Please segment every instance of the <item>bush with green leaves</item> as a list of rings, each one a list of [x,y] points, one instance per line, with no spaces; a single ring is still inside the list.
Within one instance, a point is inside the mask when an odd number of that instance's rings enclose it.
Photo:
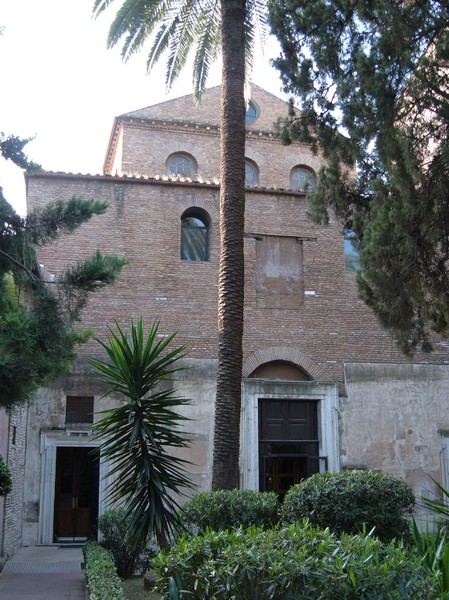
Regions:
[[[87,586],[89,593],[89,600],[126,600],[120,580],[110,553],[96,542],[87,542],[83,549],[85,564],[85,571]]]
[[[406,538],[409,534],[409,516],[415,501],[414,493],[405,481],[391,474],[371,471],[349,470],[336,473],[324,473],[316,474],[294,486],[287,492],[281,511],[281,520],[284,524],[293,523],[307,517],[313,523],[322,528],[328,527],[335,533],[355,533],[375,529],[375,535],[385,542],[397,538]]]
[[[194,495],[189,501],[184,504],[182,513],[184,522],[187,528],[196,532],[203,532],[208,527],[217,531],[241,527],[246,528],[252,525],[264,527],[271,527],[277,519],[279,504],[277,495],[273,492],[260,492],[252,490],[235,490],[222,490],[203,492]]]
[[[129,578],[138,571],[142,573],[146,571],[150,567],[151,559],[156,551],[156,546],[150,539],[143,547],[139,544],[130,540],[130,519],[124,508],[118,508],[107,511],[98,518],[98,528],[102,535],[101,545],[109,551],[116,567],[118,575],[122,578]]]
[[[0,454],[0,497],[8,495],[12,489],[12,477],[11,472],[8,466]]]
[[[425,571],[418,556],[409,551],[403,544],[384,544],[376,537],[343,535],[339,537],[328,530],[320,530],[306,521],[283,528],[264,529],[253,528],[216,532],[209,530],[203,535],[183,538],[166,554],[161,552],[152,563],[159,577],[156,587],[165,600],[229,600],[237,598],[255,600],[338,600],[433,600],[439,598],[434,577]]]

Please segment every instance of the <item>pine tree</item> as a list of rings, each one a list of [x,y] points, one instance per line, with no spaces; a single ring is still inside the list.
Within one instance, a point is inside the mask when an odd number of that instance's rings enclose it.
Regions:
[[[94,215],[104,213],[107,208],[106,202],[75,197],[48,204],[42,209],[33,211],[25,218],[20,217],[5,199],[0,187],[0,407],[10,409],[27,401],[34,390],[67,371],[75,356],[76,345],[87,340],[90,332],[77,330],[74,326],[91,293],[114,282],[126,260],[113,255],[103,256],[97,250],[91,258],[64,272],[58,280],[51,282],[46,279],[37,261],[36,252],[39,247],[53,240],[62,232],[71,232]],[[6,159],[10,159],[22,168],[37,170],[40,166],[28,160],[23,149],[28,140],[0,134],[0,153]]]
[[[281,44],[282,54],[276,61],[286,90],[299,99],[300,114],[278,124],[280,137],[286,142],[301,140],[321,149],[328,163],[321,171],[318,185],[311,197],[310,215],[318,222],[327,222],[329,208],[333,208],[345,228],[352,230],[360,254],[361,270],[358,276],[358,288],[361,297],[373,310],[382,324],[392,332],[403,352],[412,353],[417,349],[431,350],[432,331],[445,335],[449,330],[449,104],[449,8],[444,0],[423,0],[419,2],[380,0],[315,0],[281,1],[270,3],[270,23]]]

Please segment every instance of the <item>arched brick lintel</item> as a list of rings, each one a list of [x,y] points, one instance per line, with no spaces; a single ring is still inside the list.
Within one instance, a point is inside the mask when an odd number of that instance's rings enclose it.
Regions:
[[[252,372],[261,365],[274,361],[285,361],[298,366],[315,380],[321,380],[325,378],[322,370],[320,364],[315,361],[309,356],[297,348],[285,347],[272,347],[256,351],[250,354],[243,362],[243,377],[249,377]]]

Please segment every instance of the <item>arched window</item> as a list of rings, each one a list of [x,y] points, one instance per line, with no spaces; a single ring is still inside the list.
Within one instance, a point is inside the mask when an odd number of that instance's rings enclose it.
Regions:
[[[258,117],[259,116],[259,112],[255,104],[251,101],[249,101],[245,116],[245,121],[246,125],[252,124]]]
[[[194,178],[197,170],[195,161],[190,155],[183,153],[174,153],[168,157],[167,162],[167,170],[169,175],[178,175],[191,178]]]
[[[193,209],[189,209],[182,214],[181,221],[181,259],[189,261],[208,261],[209,228],[210,220],[208,215],[203,211]]]
[[[258,168],[256,164],[248,159],[245,159],[245,187],[254,187],[258,185]]]
[[[305,192],[310,192],[314,190],[316,183],[316,176],[313,170],[307,167],[302,166],[298,166],[293,168],[291,172],[290,177],[291,188],[296,191]]]

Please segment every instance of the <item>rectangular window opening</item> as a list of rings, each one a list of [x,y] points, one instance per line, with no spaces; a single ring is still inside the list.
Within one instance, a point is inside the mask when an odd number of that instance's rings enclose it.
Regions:
[[[94,401],[94,396],[66,396],[66,423],[71,424],[86,424],[93,423]]]

